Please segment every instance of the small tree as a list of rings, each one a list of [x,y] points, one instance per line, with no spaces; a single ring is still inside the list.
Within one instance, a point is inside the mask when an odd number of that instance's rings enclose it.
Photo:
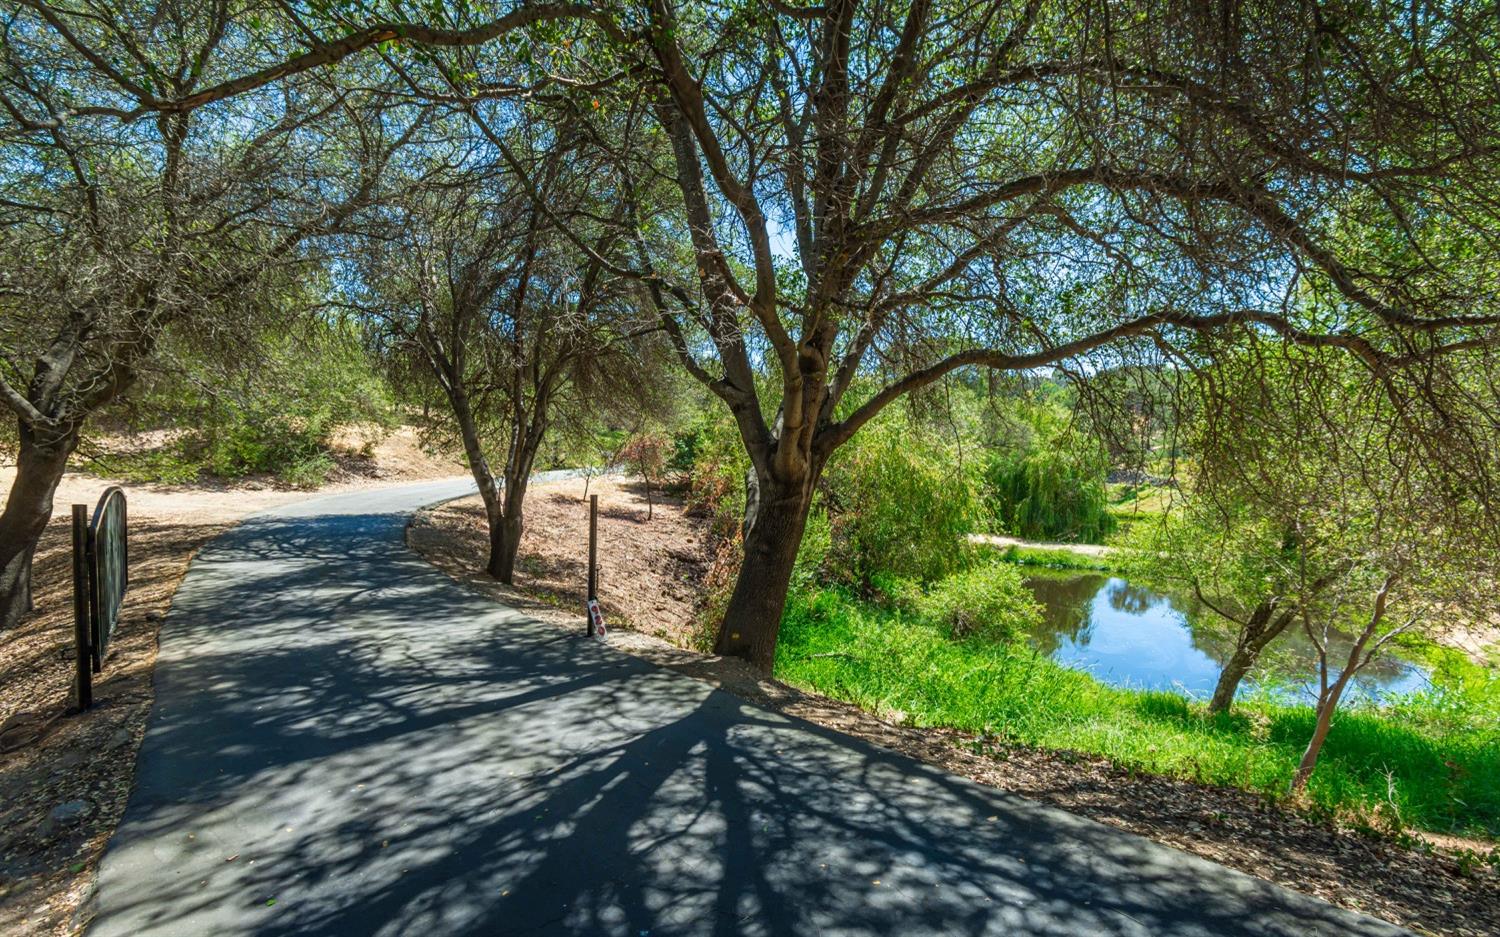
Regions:
[[[1285,566],[1295,563],[1295,534],[1286,524],[1255,515],[1249,505],[1240,504],[1225,512],[1191,495],[1171,508],[1159,523],[1141,526],[1128,561],[1134,576],[1187,589],[1201,606],[1236,629],[1233,653],[1223,664],[1207,709],[1212,714],[1227,712],[1245,676],[1254,668],[1264,650],[1298,620],[1292,577]]]
[[[1320,576],[1304,593],[1299,609],[1300,623],[1317,653],[1317,693],[1314,728],[1289,787],[1294,793],[1306,788],[1350,683],[1402,635],[1430,628],[1439,615],[1452,614],[1453,608],[1477,608],[1494,604],[1494,596],[1485,594],[1496,580],[1500,565],[1486,549],[1475,549],[1477,539],[1428,506],[1434,502],[1412,491],[1415,501],[1401,497],[1385,484],[1359,497],[1334,502],[1326,520],[1328,535],[1322,539],[1320,563],[1329,572],[1302,574]],[[1347,650],[1339,651],[1339,641],[1348,641]]]
[[[628,469],[642,478],[648,503],[647,521],[652,519],[654,508],[653,489],[661,482],[671,448],[671,442],[665,435],[653,432],[634,434],[620,450],[619,459]]]
[[[649,329],[640,325],[635,284],[611,275],[601,254],[611,246],[608,231],[592,235],[592,257],[558,229],[555,219],[568,216],[578,230],[588,230],[589,218],[608,217],[597,175],[562,143],[540,144],[530,153],[542,190],[530,191],[494,150],[504,141],[489,132],[475,136],[468,121],[443,124],[447,137],[469,143],[453,162],[424,165],[394,186],[386,203],[367,214],[364,235],[355,245],[361,272],[349,285],[355,309],[376,322],[393,375],[415,396],[441,399],[447,406],[428,410],[438,430],[457,436],[485,505],[490,544],[485,569],[497,580],[510,584],[524,524],[523,502],[542,442],[555,425],[589,426],[616,407],[652,407]],[[517,131],[506,153],[524,152],[525,133]]]
[[[1167,567],[1215,612],[1242,625],[1236,651],[1223,676],[1212,708],[1226,709],[1238,679],[1267,645],[1294,624],[1301,627],[1317,650],[1316,725],[1290,787],[1300,791],[1308,782],[1350,682],[1401,634],[1427,626],[1437,608],[1494,606],[1494,598],[1481,593],[1497,574],[1493,473],[1481,470],[1495,452],[1494,390],[1477,371],[1426,369],[1426,389],[1457,420],[1447,429],[1414,424],[1430,411],[1412,409],[1360,380],[1358,365],[1322,350],[1277,348],[1252,341],[1201,374],[1202,419],[1190,434],[1198,476],[1181,520],[1169,521],[1149,563]],[[1435,438],[1447,432],[1449,453],[1438,455],[1412,440]]]

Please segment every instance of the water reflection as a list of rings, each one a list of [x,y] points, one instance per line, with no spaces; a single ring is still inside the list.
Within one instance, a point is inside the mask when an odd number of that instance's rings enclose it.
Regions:
[[[1046,612],[1029,637],[1033,648],[1064,665],[1087,671],[1109,684],[1142,688],[1176,690],[1201,699],[1211,694],[1223,663],[1234,652],[1234,627],[1188,600],[1105,575],[1037,572],[1026,580]],[[1316,651],[1304,633],[1290,629],[1282,635],[1240,691],[1243,696],[1258,683],[1285,700],[1311,701],[1316,696]],[[1392,655],[1374,661],[1354,681],[1348,693],[1374,699],[1427,688],[1427,676],[1421,669]],[[1332,650],[1333,660],[1341,660],[1350,645],[1342,640]]]

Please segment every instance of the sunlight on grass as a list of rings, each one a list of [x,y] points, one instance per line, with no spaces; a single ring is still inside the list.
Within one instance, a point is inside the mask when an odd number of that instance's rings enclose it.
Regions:
[[[1254,701],[1240,704],[1234,714],[1210,718],[1199,705],[1174,694],[1114,688],[1051,661],[1020,644],[953,638],[942,628],[857,599],[842,589],[823,587],[792,595],[783,623],[776,675],[789,682],[878,711],[900,710],[913,724],[991,733],[1017,743],[1098,754],[1135,769],[1282,796],[1314,725],[1311,708]],[[1452,686],[1402,700],[1387,709],[1350,708],[1339,714],[1308,792],[1315,806],[1388,825],[1492,836],[1500,835],[1500,709],[1496,702],[1498,680],[1485,676],[1477,687]]]

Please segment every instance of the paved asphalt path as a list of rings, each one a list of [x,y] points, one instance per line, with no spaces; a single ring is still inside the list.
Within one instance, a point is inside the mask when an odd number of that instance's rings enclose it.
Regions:
[[[1398,930],[1105,826],[965,781],[898,755],[778,714],[583,638],[540,625],[453,582],[405,549],[402,528],[412,509],[468,490],[463,483],[437,483],[320,498],[252,518],[206,547],[194,563],[162,628],[156,694],[133,796],[100,868],[91,936],[590,934],[659,937],[668,935],[1399,934]]]

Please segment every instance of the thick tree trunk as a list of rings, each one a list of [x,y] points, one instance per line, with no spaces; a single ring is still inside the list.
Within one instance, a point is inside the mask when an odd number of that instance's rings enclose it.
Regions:
[[[54,494],[66,468],[67,460],[78,442],[74,434],[45,442],[38,440],[35,433],[23,425],[20,430],[20,445],[16,474],[0,517],[0,630],[12,628],[31,607],[31,564],[36,546],[52,514]]]
[[[503,583],[513,584],[515,564],[521,537],[521,526],[519,518],[502,517],[489,519],[490,547],[486,570],[491,577]]]
[[[24,550],[0,568],[0,617],[0,631],[12,627],[33,607],[31,577],[33,547]]]
[[[715,648],[716,653],[744,658],[768,674],[773,667],[778,634],[794,564],[799,550],[810,506],[810,485],[802,489],[761,491],[752,520],[745,535],[743,563],[721,624]]]
[[[1225,713],[1229,710],[1240,683],[1254,664],[1257,654],[1243,645],[1238,647],[1221,671],[1212,697],[1208,706],[1209,714]]]
[[[520,510],[512,511],[489,511],[489,562],[484,563],[484,570],[491,578],[512,586],[516,580],[516,553],[520,551]]]
[[[506,584],[513,584],[515,564],[524,527],[523,514],[524,497],[529,479],[525,474],[506,479],[503,488],[493,500],[486,505],[490,537],[490,550],[486,570],[491,577]],[[529,467],[531,460],[527,457],[524,464]]]

